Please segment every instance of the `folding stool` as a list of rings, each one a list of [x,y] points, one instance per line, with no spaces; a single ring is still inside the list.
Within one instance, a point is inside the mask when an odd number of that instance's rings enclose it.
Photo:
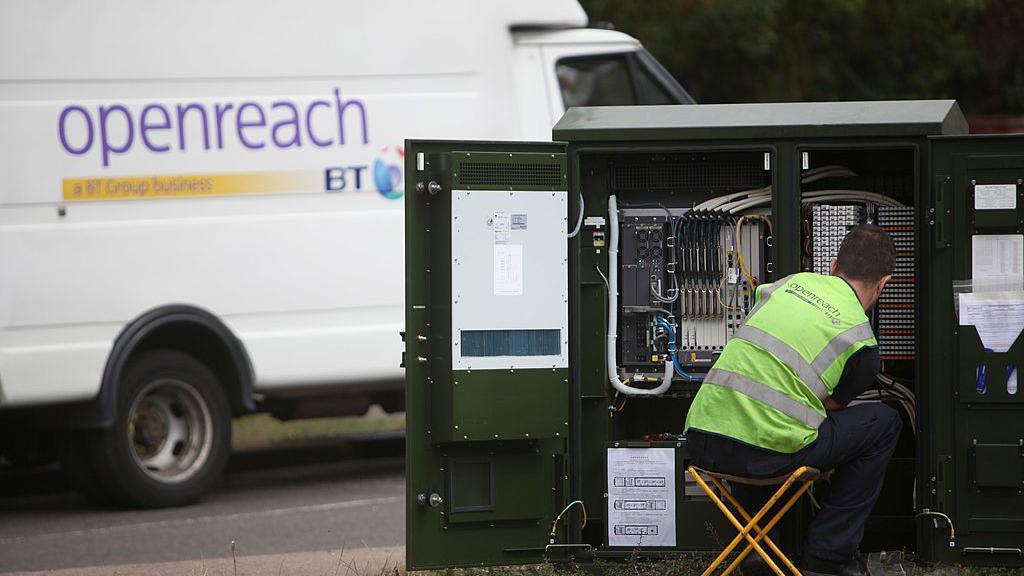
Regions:
[[[742,540],[747,540],[747,545],[719,576],[728,576],[752,550],[758,553],[777,576],[786,576],[760,544],[763,539],[767,547],[779,557],[793,576],[801,576],[801,573],[770,538],[768,533],[821,475],[821,471],[804,465],[785,476],[762,479],[740,477],[704,470],[691,465],[687,470],[702,489],[739,533],[724,549],[704,572],[702,576],[710,576]],[[752,517],[740,504],[725,486],[722,480],[734,483],[762,486],[781,485],[764,506]],[[708,484],[705,476],[739,512],[746,523],[742,525]],[[794,485],[796,491],[768,521],[763,528],[759,524]]]

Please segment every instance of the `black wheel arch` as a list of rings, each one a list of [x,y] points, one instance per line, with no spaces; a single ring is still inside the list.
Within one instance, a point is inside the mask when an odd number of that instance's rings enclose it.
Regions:
[[[233,415],[254,411],[253,384],[254,377],[251,361],[243,344],[217,316],[199,307],[185,304],[174,304],[159,307],[148,311],[127,324],[116,339],[107,360],[102,377],[100,391],[94,405],[93,426],[104,427],[112,425],[117,419],[119,383],[126,366],[135,353],[145,350],[166,347],[190,353],[206,363],[216,373],[225,389]],[[175,335],[187,337],[188,342],[176,339]]]

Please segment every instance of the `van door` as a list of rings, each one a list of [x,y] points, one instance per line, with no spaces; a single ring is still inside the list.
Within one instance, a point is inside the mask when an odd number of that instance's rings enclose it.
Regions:
[[[562,541],[568,520],[579,521],[574,509],[552,524],[567,504],[567,439],[569,431],[568,302],[568,199],[565,149],[561,144],[406,141],[406,387],[407,567],[413,569],[534,562],[567,553]]]
[[[933,137],[930,141],[930,186],[928,227],[918,237],[924,251],[925,299],[920,321],[928,355],[923,371],[919,413],[923,416],[919,505],[930,510],[919,522],[919,548],[925,558],[934,561],[993,565],[1019,563],[1024,537],[1024,397],[1018,386],[1018,367],[1024,368],[1024,339],[1020,335],[1024,322],[1024,185],[1024,136]],[[956,290],[973,294],[954,296],[954,283],[969,284]],[[936,512],[946,515],[955,527],[955,540],[950,524]]]

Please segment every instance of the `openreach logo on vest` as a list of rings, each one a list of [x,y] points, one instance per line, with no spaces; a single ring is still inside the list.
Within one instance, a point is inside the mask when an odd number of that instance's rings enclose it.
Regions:
[[[791,294],[803,301],[816,307],[824,312],[826,316],[836,321],[841,314],[839,308],[807,287],[795,281],[791,281],[787,286],[786,292]]]
[[[363,99],[345,96],[338,87],[323,97],[271,98],[209,98],[167,101],[124,100],[62,105],[57,118],[57,138],[62,151],[76,161],[74,167],[87,175],[62,179],[63,198],[67,201],[170,197],[302,193],[342,193],[376,191],[384,198],[392,200],[403,196],[402,163],[405,151],[399,146],[382,146],[372,144],[368,106]]]

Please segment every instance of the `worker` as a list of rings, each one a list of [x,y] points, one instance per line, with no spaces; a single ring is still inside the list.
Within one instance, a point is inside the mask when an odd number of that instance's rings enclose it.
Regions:
[[[866,522],[883,486],[886,468],[901,431],[901,418],[891,406],[875,402],[847,405],[873,384],[880,369],[880,354],[867,315],[894,272],[895,252],[891,238],[877,226],[865,224],[852,228],[842,242],[829,276],[806,272],[756,287],[754,307],[703,381],[686,418],[687,450],[695,465],[711,471],[751,478],[778,477],[804,465],[833,473],[827,498],[809,526],[799,566],[806,575],[858,576],[867,573],[858,551]],[[734,495],[752,515],[777,488],[735,484]]]

